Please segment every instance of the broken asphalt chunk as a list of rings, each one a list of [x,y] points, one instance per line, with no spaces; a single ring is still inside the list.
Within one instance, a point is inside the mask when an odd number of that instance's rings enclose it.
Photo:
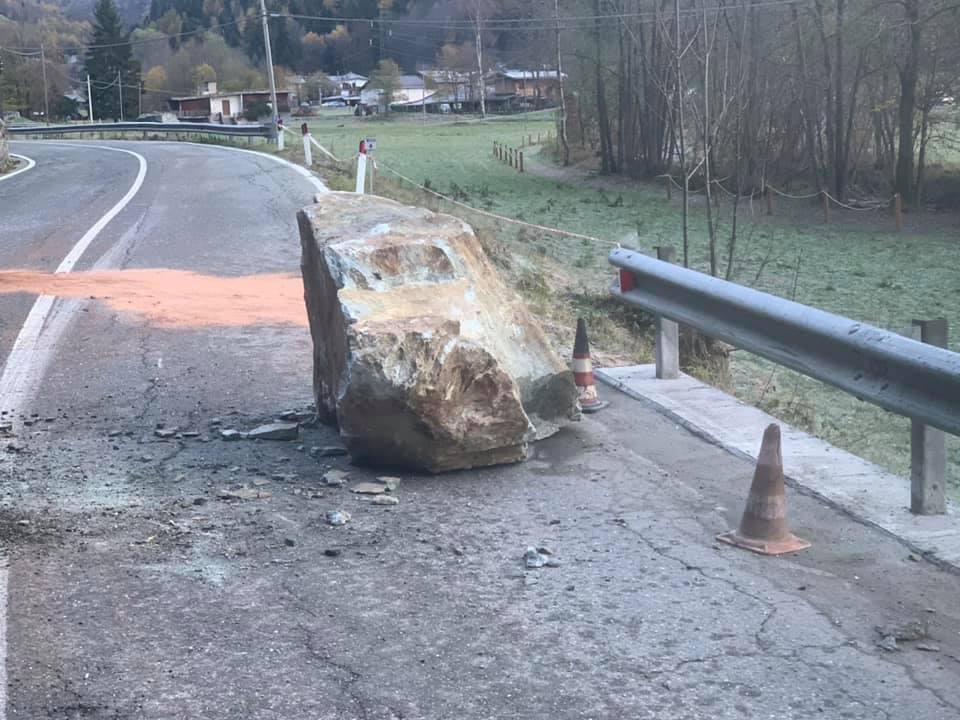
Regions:
[[[325,513],[325,518],[328,524],[335,526],[342,526],[349,522],[352,516],[349,512],[338,510],[333,511],[329,511]]]
[[[295,422],[277,422],[258,426],[246,434],[246,439],[257,440],[273,440],[284,441],[297,440],[299,437],[299,424]]]
[[[385,484],[373,482],[361,482],[350,488],[351,492],[359,494],[364,494],[377,495],[385,493],[387,489]]]

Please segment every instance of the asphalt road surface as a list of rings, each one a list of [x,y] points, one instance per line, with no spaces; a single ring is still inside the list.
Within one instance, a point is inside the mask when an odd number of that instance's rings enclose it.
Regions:
[[[759,557],[715,542],[738,519],[753,469],[628,398],[610,396],[612,407],[539,444],[525,465],[433,477],[403,476],[397,506],[379,507],[343,488],[325,488],[319,479],[328,468],[350,471],[350,483],[376,474],[309,450],[337,443],[329,428],[305,427],[298,442],[220,441],[219,428],[248,429],[287,410],[310,409],[310,336],[301,322],[254,323],[249,312],[227,313],[219,325],[198,323],[189,312],[162,323],[103,300],[50,300],[39,315],[37,294],[7,292],[0,274],[0,361],[5,363],[0,410],[15,421],[15,437],[0,439],[0,538],[8,567],[0,575],[1,657],[7,683],[0,718],[408,719],[525,718],[915,718],[960,718],[960,578],[912,556],[902,544],[805,496],[789,493],[792,529],[814,543],[810,550],[784,558]],[[164,283],[170,269],[234,278],[299,271],[295,213],[318,189],[300,173],[273,160],[221,148],[160,143],[15,143],[38,166],[0,184],[0,268],[55,271],[86,236],[89,241],[70,269],[150,269]],[[923,636],[883,650],[876,625],[921,626]],[[561,564],[557,568],[524,569],[525,547],[547,545]],[[354,515],[346,526],[330,527],[323,514],[338,508]],[[88,233],[115,210],[93,238]],[[158,427],[180,433],[159,438]]]

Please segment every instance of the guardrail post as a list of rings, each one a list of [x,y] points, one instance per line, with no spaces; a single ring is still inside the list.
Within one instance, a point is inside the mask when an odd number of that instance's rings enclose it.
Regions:
[[[655,319],[655,353],[656,375],[657,379],[675,379],[679,377],[679,327],[677,323],[657,315]],[[672,246],[659,246],[655,248],[658,260],[672,263],[676,261],[676,248]]]
[[[911,418],[911,513],[922,515],[946,514],[946,453],[944,432]],[[946,348],[948,339],[948,324],[945,318],[926,321],[912,320],[912,336],[916,340],[939,347]]]

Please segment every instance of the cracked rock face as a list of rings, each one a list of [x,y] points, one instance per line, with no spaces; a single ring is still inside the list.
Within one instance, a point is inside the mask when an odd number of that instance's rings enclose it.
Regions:
[[[354,460],[437,472],[524,460],[528,442],[551,435],[579,412],[572,374],[550,347],[539,325],[515,293],[504,285],[469,226],[458,219],[376,197],[330,192],[299,213],[305,295],[314,347],[314,392],[320,418],[337,426]]]

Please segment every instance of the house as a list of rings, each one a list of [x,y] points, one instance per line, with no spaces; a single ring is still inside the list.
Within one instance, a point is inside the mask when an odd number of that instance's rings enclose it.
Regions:
[[[532,105],[537,108],[552,106],[559,101],[559,82],[557,70],[533,70],[503,69],[487,74],[487,82],[492,84],[492,93],[488,91],[488,97],[495,103],[526,105]]]
[[[329,79],[336,88],[336,92],[332,94],[335,98],[338,95],[349,104],[354,105],[360,101],[361,88],[368,82],[368,77],[352,72],[345,73],[347,74],[329,76]]]
[[[400,75],[392,97],[391,107],[401,106],[422,103],[427,93],[426,85],[424,79],[421,75]],[[369,87],[369,79],[360,90],[360,101],[363,105],[379,107],[383,105],[382,98],[382,90]]]
[[[241,117],[243,113],[257,103],[271,104],[271,95],[269,90],[247,90],[232,92],[219,92],[215,81],[201,83],[198,95],[182,97],[173,97],[167,102],[180,120],[191,120],[203,122],[232,120]],[[277,91],[277,102],[281,111],[289,109],[290,95],[288,91]]]

